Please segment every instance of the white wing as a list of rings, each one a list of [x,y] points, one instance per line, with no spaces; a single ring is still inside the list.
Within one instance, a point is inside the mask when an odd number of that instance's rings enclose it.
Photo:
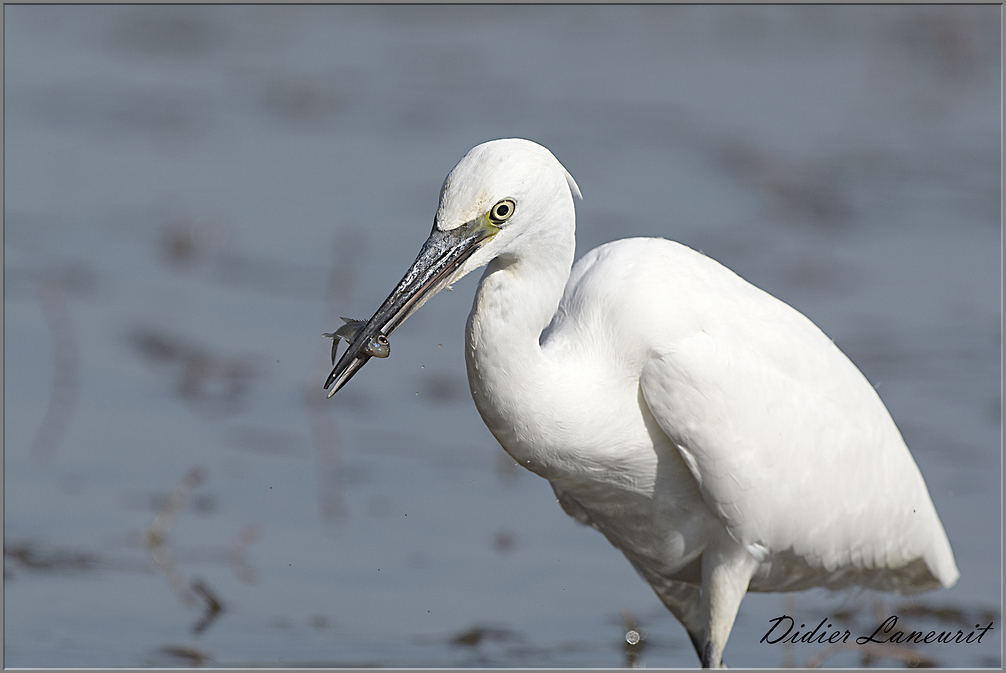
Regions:
[[[765,571],[752,580],[752,589],[781,590],[799,580],[792,565],[804,565],[813,584],[843,584],[870,576],[875,587],[905,592],[952,585],[959,576],[949,544],[921,474],[894,423],[873,387],[855,366],[809,319],[705,256],[679,244],[653,239],[628,239],[593,250],[575,275],[600,262],[609,292],[619,295],[619,333],[652,336],[639,380],[645,401],[664,433],[675,443],[698,484],[703,498],[731,534],[760,560],[778,559],[776,572]],[[621,276],[636,289],[621,287],[610,266],[622,268]]]

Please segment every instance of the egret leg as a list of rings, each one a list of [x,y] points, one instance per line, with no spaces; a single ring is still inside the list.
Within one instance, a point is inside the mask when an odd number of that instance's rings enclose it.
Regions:
[[[675,594],[680,594],[682,600],[676,600],[677,596],[673,596],[666,592],[661,592],[660,596],[665,605],[684,627],[699,659],[703,661],[704,645],[705,641],[704,630],[696,618],[696,613],[700,612],[701,601],[699,589],[692,585],[681,583],[671,583],[677,585]]]
[[[731,538],[724,532],[717,544],[709,547],[703,554],[702,567],[702,608],[707,617],[706,639],[699,653],[703,668],[723,668],[722,655],[742,600],[747,591],[752,576],[759,564],[744,547]]]
[[[685,629],[696,652],[701,661],[705,641],[705,623],[702,608],[701,591],[698,585],[668,579],[656,573],[647,571],[644,567],[636,565],[637,570],[650,585],[663,603]]]

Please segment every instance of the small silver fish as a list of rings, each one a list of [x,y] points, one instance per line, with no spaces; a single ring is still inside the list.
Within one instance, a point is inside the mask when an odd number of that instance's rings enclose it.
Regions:
[[[346,323],[333,333],[323,333],[324,337],[333,338],[332,349],[331,353],[333,366],[336,361],[337,348],[340,337],[349,344],[354,340],[361,329],[366,325],[367,321],[350,319],[342,317],[340,318]],[[370,357],[387,358],[390,354],[390,342],[384,334],[379,334],[372,338],[363,347],[362,352]]]

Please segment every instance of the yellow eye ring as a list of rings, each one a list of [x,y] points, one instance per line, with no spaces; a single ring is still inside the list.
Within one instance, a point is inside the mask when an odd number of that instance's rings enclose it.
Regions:
[[[516,207],[515,200],[507,198],[500,201],[493,206],[488,215],[490,222],[496,225],[500,225],[511,217]]]

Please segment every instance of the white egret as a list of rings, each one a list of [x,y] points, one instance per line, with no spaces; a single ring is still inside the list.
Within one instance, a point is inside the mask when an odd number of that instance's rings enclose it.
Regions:
[[[888,411],[864,375],[808,318],[704,255],[665,239],[625,239],[594,248],[573,266],[575,221],[573,195],[581,196],[572,177],[548,150],[528,140],[506,139],[478,145],[461,160],[444,181],[432,232],[411,268],[372,318],[358,329],[325,385],[333,396],[369,359],[372,340],[389,336],[428,299],[469,272],[485,266],[467,323],[466,362],[472,397],[488,428],[517,463],[549,480],[565,513],[603,533],[628,559],[687,630],[703,666],[717,668],[745,592],[774,592],[855,585],[905,594],[953,585],[959,576],[952,551],[921,474]]]

